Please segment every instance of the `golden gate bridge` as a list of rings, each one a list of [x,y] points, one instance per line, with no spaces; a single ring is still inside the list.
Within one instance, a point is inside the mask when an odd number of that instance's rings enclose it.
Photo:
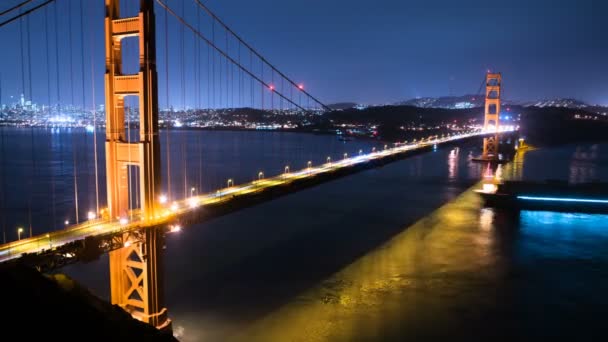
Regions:
[[[97,147],[94,145],[96,209],[81,222],[78,204],[78,159],[73,157],[76,225],[67,222],[63,229],[40,234],[32,234],[31,204],[29,210],[29,237],[20,238],[24,228],[19,228],[17,240],[0,245],[0,263],[21,262],[46,272],[71,263],[96,259],[100,254],[109,253],[111,300],[140,320],[161,329],[171,329],[171,321],[164,303],[162,284],[162,246],[166,234],[177,232],[189,225],[367,168],[387,163],[444,144],[452,144],[484,136],[484,151],[480,161],[498,162],[498,134],[511,131],[499,124],[502,75],[489,72],[485,79],[486,91],[485,121],[483,129],[426,138],[378,148],[333,160],[329,157],[318,166],[309,161],[304,169],[296,170],[286,166],[283,173],[267,177],[261,170],[253,181],[239,184],[228,178],[227,186],[205,194],[193,194],[185,182],[183,197],[179,198],[171,188],[171,155],[168,147],[164,174],[161,165],[161,144],[170,145],[169,134],[162,142],[159,133],[159,80],[157,68],[157,41],[164,42],[164,99],[166,108],[172,107],[170,67],[179,65],[181,107],[185,109],[188,95],[196,107],[223,108],[247,107],[273,111],[293,111],[316,114],[329,108],[298,83],[274,66],[199,0],[194,0],[187,12],[184,1],[177,7],[168,0],[141,0],[138,8],[134,1],[105,0],[104,50],[105,54],[105,183],[99,181]],[[33,81],[30,17],[37,15],[44,21],[47,111],[61,113],[62,92],[61,77],[69,84],[69,95],[72,105],[77,100],[79,85],[82,104],[86,106],[85,75],[85,5],[80,0],[77,14],[69,3],[63,9],[59,0],[38,1],[28,0],[0,12],[0,27],[17,25],[20,33],[21,91],[33,99]],[[89,27],[91,92],[89,96],[96,122],[94,70],[97,62],[92,51],[96,43],[93,29]],[[128,106],[138,107],[137,132],[132,132]],[[79,18],[80,36],[74,37],[76,30],[70,21],[75,14]],[[168,130],[177,118],[171,109],[164,125]],[[177,43],[169,30],[169,18],[179,31]],[[185,31],[191,33],[192,57],[186,48]],[[60,37],[59,25],[67,25],[67,37]],[[62,23],[61,10],[69,10],[67,23]],[[178,61],[174,61],[172,45],[178,45]],[[195,84],[187,91],[186,80],[189,76]],[[76,84],[76,70],[79,65],[81,85]],[[100,189],[105,186],[106,201],[100,199]],[[53,36],[57,46],[52,52],[49,42]],[[80,52],[80,66],[74,59],[75,52]],[[65,52],[59,46],[65,39],[68,45]],[[162,12],[162,20],[156,20],[155,10]],[[102,18],[90,17],[88,25]],[[67,52],[67,62],[59,57]],[[194,167],[183,164],[184,171]],[[186,69],[189,64],[192,68],[190,75]]]

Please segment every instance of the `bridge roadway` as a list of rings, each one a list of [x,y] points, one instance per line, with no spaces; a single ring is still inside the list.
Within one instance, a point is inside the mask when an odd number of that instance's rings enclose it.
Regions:
[[[373,161],[395,158],[405,153],[427,149],[431,146],[455,142],[489,134],[482,131],[474,131],[442,138],[396,145],[390,148],[359,155],[337,161],[330,161],[319,166],[307,168],[293,172],[288,172],[269,178],[263,178],[247,183],[220,189],[215,192],[195,196],[179,201],[164,204],[162,212],[152,221],[142,221],[137,211],[133,211],[128,219],[124,218],[120,220],[94,219],[56,231],[0,245],[0,263],[21,258],[34,257],[32,264],[42,270],[48,270],[87,258],[76,254],[81,251],[87,240],[95,242],[93,259],[104,253],[136,241],[137,233],[125,240],[124,233],[141,231],[143,228],[162,227],[169,232],[179,231],[184,222],[196,221],[196,212],[208,208],[217,207],[251,195],[267,192],[279,187],[297,183],[304,180],[318,178]],[[44,261],[38,260],[41,258],[51,259]]]

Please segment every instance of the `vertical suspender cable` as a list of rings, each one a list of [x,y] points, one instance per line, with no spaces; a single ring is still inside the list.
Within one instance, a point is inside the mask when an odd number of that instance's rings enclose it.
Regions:
[[[223,59],[221,55],[219,56],[218,77],[218,82],[219,82],[218,86],[219,94],[219,100],[218,107],[221,109],[223,106],[223,84],[222,80],[223,76]],[[221,43],[221,33],[219,33],[220,38],[218,39]]]
[[[169,52],[168,19],[169,13],[165,12],[164,21],[165,45],[165,76],[166,108],[167,112],[166,116],[167,120],[166,125],[166,144],[165,151],[166,149],[167,177],[167,197],[171,199],[171,171],[170,167],[171,163],[170,148],[170,132],[171,120],[170,101],[169,96],[170,92],[169,77]]]
[[[47,91],[48,107],[47,109],[49,116],[51,111],[52,106],[50,84],[50,60],[49,37],[49,25],[48,6],[45,9],[45,42],[47,78]],[[50,161],[51,169],[51,192],[52,200],[51,198],[52,212],[52,225],[51,229],[54,230],[54,226],[56,221],[55,208],[55,193],[54,184],[55,180],[54,176],[54,172],[52,168],[52,157]]]
[[[91,65],[91,82],[93,125],[93,138],[94,160],[95,193],[96,213],[98,216],[100,211],[99,206],[99,192],[98,169],[98,161],[97,138],[96,108],[95,85],[94,69],[95,64],[94,55],[94,41],[92,24],[93,20],[89,20],[89,30]],[[93,16],[93,6],[89,6],[91,17]]]
[[[186,89],[185,78],[185,70],[186,66],[185,59],[185,33],[184,26],[180,24],[180,34],[181,74],[181,100],[182,112],[185,116],[186,111],[185,96]],[[187,198],[187,164],[185,144],[186,135],[185,132],[181,132],[180,136],[182,156],[182,160],[184,176],[184,198]],[[182,1],[181,12],[182,17],[184,17],[185,9],[185,3]]]
[[[55,53],[56,69],[55,67],[56,74],[56,78],[57,104],[57,111],[59,115],[61,103],[60,83],[59,60],[59,20],[58,11],[59,3],[57,2],[54,7],[55,27]]]
[[[79,1],[80,17],[80,40],[81,62],[81,76],[82,98],[82,106],[81,110],[83,114],[86,113],[86,102],[85,79],[85,74],[84,37],[84,6],[81,1]],[[88,188],[89,182],[87,179],[84,184],[85,186],[85,193],[89,194]],[[88,170],[89,163],[88,152],[87,157],[85,163],[85,170]],[[84,137],[85,145],[86,143],[86,133]],[[90,203],[90,196],[89,201]]]
[[[28,184],[29,188],[28,195],[28,214],[29,234],[32,238],[32,207],[33,203],[32,199],[33,185],[33,179],[37,177],[37,170],[36,157],[34,145],[34,130],[33,125],[30,129],[30,137],[31,143],[32,166],[34,177],[30,177]],[[31,101],[33,98],[32,89],[31,60],[31,48],[30,44],[31,38],[30,23],[30,19],[29,15],[26,19],[27,39],[28,73],[28,97]]]
[[[195,63],[197,67],[197,77],[195,81],[197,88],[196,94],[197,102],[197,113],[201,114],[201,100],[202,96],[201,91],[202,87],[201,86],[202,81],[201,80],[202,58],[200,39],[199,41],[193,33],[193,40],[194,38],[197,54],[197,59]],[[198,140],[197,145],[198,145],[199,163],[199,168],[198,187],[199,191],[202,191],[202,152],[201,131],[197,131]],[[201,31],[200,11],[197,10],[197,29]]]
[[[71,100],[71,104],[72,112],[74,109],[74,95],[73,60],[73,49],[72,28],[71,21],[73,20],[68,20],[68,39],[69,49],[70,79]],[[76,221],[77,225],[79,223],[78,194],[78,178],[76,162],[76,150],[77,146],[74,133],[72,140],[73,169],[74,183],[75,214]],[[68,2],[68,17],[72,19],[72,4]]]
[[[6,185],[5,180],[6,178],[4,174],[4,170],[6,170],[5,161],[4,157],[0,163],[0,200],[2,204],[2,220],[3,240],[3,244],[7,243],[6,242],[6,202],[5,204],[6,199],[5,195],[6,189]],[[0,127],[0,148],[1,146],[0,153],[5,156],[4,130],[4,129]],[[2,86],[1,81],[2,78],[0,73],[0,105],[1,103],[1,90]]]
[[[228,60],[226,60],[226,106],[224,107],[228,108],[229,106],[229,89],[230,75],[229,70],[230,66],[228,62]],[[226,50],[227,54],[229,50],[228,36],[228,32],[226,31],[225,31],[225,40]]]
[[[249,86],[251,98],[251,108],[255,108],[254,97],[255,96],[253,88],[254,88],[254,80],[252,76],[250,76],[250,86]],[[249,63],[250,61],[249,69],[252,70],[253,70],[253,54],[250,50]]]

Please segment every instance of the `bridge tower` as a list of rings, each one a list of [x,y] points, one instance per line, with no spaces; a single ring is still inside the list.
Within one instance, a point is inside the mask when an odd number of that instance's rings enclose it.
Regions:
[[[486,92],[485,103],[484,126],[484,130],[489,131],[496,130],[496,133],[492,136],[484,138],[483,151],[482,160],[494,160],[498,159],[498,150],[499,138],[498,134],[499,120],[501,105],[501,86],[502,78],[501,73],[487,73],[486,78]]]
[[[133,208],[129,207],[129,196],[138,196],[141,219],[145,221],[154,220],[160,186],[160,151],[158,135],[158,116],[154,0],[140,0],[140,11],[137,17],[121,18],[119,11],[119,0],[105,0],[105,28],[106,72],[105,76],[106,118],[106,167],[108,214],[111,219],[126,219]],[[138,319],[161,329],[170,329],[170,320],[164,307],[162,278],[162,261],[163,233],[159,228],[150,227],[136,235],[127,233],[123,236],[124,248],[110,252],[110,268],[111,300],[113,304],[118,304]],[[137,141],[129,141],[125,133],[125,120],[124,101],[126,96],[137,96],[139,100],[139,135]],[[124,74],[122,60],[122,40],[128,37],[139,37],[139,72],[135,74]],[[136,177],[129,177],[129,170],[135,171]],[[130,193],[130,189],[139,189],[139,193]],[[129,183],[135,178],[134,184]]]

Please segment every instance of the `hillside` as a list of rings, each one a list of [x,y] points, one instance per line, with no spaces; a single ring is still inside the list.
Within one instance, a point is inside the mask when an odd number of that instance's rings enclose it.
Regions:
[[[46,276],[33,269],[17,265],[1,265],[0,270],[0,291],[2,306],[2,324],[4,337],[0,340],[37,341],[41,340],[52,341],[156,341],[160,342],[177,341],[171,334],[162,333],[155,328],[134,319],[122,309],[94,296],[86,289],[64,275],[59,274],[50,276]],[[17,339],[10,337],[17,335]]]

